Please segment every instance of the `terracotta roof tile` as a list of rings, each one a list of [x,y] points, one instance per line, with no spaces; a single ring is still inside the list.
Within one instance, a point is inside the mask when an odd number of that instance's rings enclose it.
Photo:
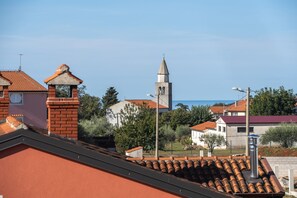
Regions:
[[[212,122],[208,121],[203,123],[202,123],[191,127],[192,130],[201,131],[203,131],[207,129],[215,129],[216,127],[216,122]]]
[[[227,111],[230,112],[245,112],[246,108],[246,100],[241,100],[237,101],[233,104],[229,106],[228,105]]]
[[[0,71],[1,75],[13,83],[8,87],[9,91],[47,91],[47,89],[40,84],[39,83],[24,72],[22,71]]]
[[[137,147],[124,151],[127,153],[128,153],[142,149],[144,148],[140,146],[138,147]]]
[[[212,113],[217,114],[223,114],[226,109],[227,111],[227,107],[229,106],[211,106],[210,109]]]
[[[11,116],[9,116],[6,118],[6,122],[5,122],[1,124],[0,125],[0,135],[12,132],[17,130],[21,128],[27,129],[27,126],[23,123],[15,118]]]
[[[149,108],[155,109],[157,107],[157,103],[151,100],[136,99],[134,100],[125,100],[129,102],[130,102],[135,105],[139,106],[144,105],[148,107]],[[166,109],[169,107],[164,106],[159,104],[159,108],[162,109]]]
[[[243,175],[243,171],[247,171],[250,170],[250,160],[246,157],[233,157],[197,157],[175,158],[160,158],[157,160],[153,158],[126,158],[135,163],[148,168],[165,173],[174,175],[178,177],[186,179],[190,181],[198,183],[205,187],[217,190],[218,191],[241,196],[245,196],[255,194],[261,194],[261,197],[270,197],[271,195],[283,197],[284,191],[270,167],[266,159],[262,158],[259,158],[259,165],[258,169],[259,173],[259,181],[254,183],[249,183]]]

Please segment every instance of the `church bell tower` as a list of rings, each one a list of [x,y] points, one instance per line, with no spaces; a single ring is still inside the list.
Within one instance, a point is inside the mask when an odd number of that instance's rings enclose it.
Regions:
[[[163,57],[163,59],[160,65],[160,66],[157,77],[157,82],[155,83],[155,87],[156,95],[159,94],[159,101],[160,105],[167,106],[169,110],[172,110],[172,84],[173,83],[169,82],[169,73],[165,59],[165,57]]]

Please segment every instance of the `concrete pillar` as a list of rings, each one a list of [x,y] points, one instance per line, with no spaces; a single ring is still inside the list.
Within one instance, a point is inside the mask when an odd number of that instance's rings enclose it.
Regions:
[[[208,157],[211,157],[212,155],[210,151],[208,151]]]
[[[292,191],[294,191],[294,174],[293,169],[289,169],[288,172],[289,186],[289,193]]]
[[[200,157],[203,157],[204,155],[204,151],[202,150],[200,150]]]

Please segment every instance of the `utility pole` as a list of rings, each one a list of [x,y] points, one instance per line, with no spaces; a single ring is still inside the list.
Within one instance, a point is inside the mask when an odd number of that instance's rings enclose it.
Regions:
[[[157,159],[159,156],[158,144],[160,143],[158,143],[159,129],[159,125],[158,127],[159,123],[159,104],[160,90],[158,89],[157,95],[157,99],[156,114],[156,135],[155,150],[155,158]]]
[[[246,91],[246,156],[249,156],[250,155],[249,150],[249,108],[250,104],[249,103],[250,91],[250,87],[248,87]]]

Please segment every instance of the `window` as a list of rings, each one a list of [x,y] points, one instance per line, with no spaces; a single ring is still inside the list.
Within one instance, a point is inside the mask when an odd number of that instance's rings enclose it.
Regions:
[[[23,103],[23,93],[17,92],[11,92],[13,93],[9,93],[10,103],[10,104],[17,105],[22,105]]]
[[[226,132],[226,127],[223,127],[223,132]]]
[[[238,116],[238,112],[232,112],[231,115],[234,116]]]
[[[219,126],[218,131],[221,131],[221,126]]]
[[[246,131],[246,127],[237,127],[237,132],[240,133],[245,133]],[[254,127],[249,127],[249,132],[254,132]]]

